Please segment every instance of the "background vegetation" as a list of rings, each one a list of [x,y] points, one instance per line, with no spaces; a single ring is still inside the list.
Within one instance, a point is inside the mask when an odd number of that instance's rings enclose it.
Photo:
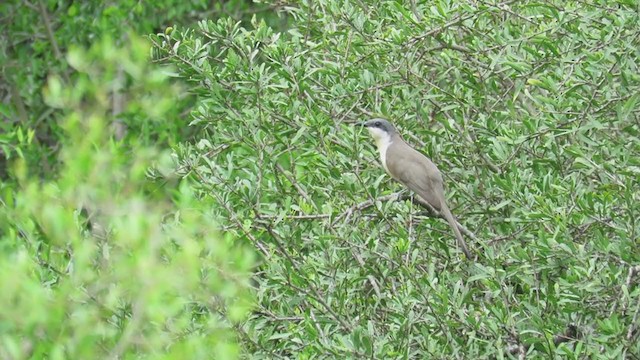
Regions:
[[[426,2],[322,0],[260,3],[158,2],[158,7],[124,0],[117,5],[71,5],[64,1],[14,2],[0,5],[4,17],[2,134],[0,138],[4,159],[0,232],[2,239],[0,329],[2,358],[89,358],[93,357],[230,358],[639,358],[640,268],[639,232],[640,127],[639,114],[640,3],[636,1],[446,1]],[[474,264],[463,259],[445,222],[421,211],[381,169],[369,138],[351,126],[352,122],[379,115],[395,121],[407,141],[429,155],[445,174],[449,203],[461,222],[476,235],[468,241],[479,260]]]

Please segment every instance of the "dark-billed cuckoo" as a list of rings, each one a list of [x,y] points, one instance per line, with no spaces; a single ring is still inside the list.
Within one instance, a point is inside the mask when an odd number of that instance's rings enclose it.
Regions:
[[[404,141],[391,123],[383,119],[376,118],[356,125],[365,126],[376,142],[382,165],[388,174],[414,192],[427,202],[436,210],[440,212],[452,227],[460,247],[468,259],[473,259],[457,226],[456,221],[445,201],[442,175],[434,163],[424,155],[411,147]]]

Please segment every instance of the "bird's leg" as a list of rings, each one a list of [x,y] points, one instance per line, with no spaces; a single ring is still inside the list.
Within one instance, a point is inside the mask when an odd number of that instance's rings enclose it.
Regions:
[[[412,204],[417,205],[426,210],[418,214],[434,218],[438,218],[442,217],[439,211],[438,211],[425,200],[418,196],[413,197],[412,195]]]
[[[440,218],[442,217],[428,210],[424,210],[417,213],[418,216],[422,216],[432,218]]]

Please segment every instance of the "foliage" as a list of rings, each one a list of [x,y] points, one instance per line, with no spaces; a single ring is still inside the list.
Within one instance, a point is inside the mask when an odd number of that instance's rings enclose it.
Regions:
[[[168,152],[114,141],[109,130],[111,109],[108,98],[127,84],[128,111],[146,114],[148,121],[160,124],[170,116],[179,88],[168,83],[166,73],[148,64],[149,44],[130,35],[130,43],[120,49],[107,36],[86,51],[75,49],[68,51],[67,60],[76,72],[75,81],[65,86],[61,77],[51,76],[45,92],[47,103],[61,112],[65,142],[60,152],[61,172],[53,180],[42,182],[28,173],[24,162],[15,165],[20,184],[17,189],[3,184],[0,211],[0,359],[44,359],[147,358],[179,359],[236,358],[239,351],[236,338],[229,329],[246,316],[250,303],[247,280],[254,258],[251,251],[220,234],[209,213],[210,204],[196,199],[188,182],[173,182],[164,186],[149,182],[146,175],[153,164],[155,171],[168,172],[175,163]]]
[[[128,29],[138,34],[146,34],[177,24],[189,24],[200,19],[213,18],[223,15],[243,19],[247,13],[261,13],[264,8],[252,8],[248,0],[234,0],[216,4],[203,0],[192,0],[186,1],[168,0],[152,1],[122,0],[113,2],[54,0],[11,0],[0,2],[0,70],[3,80],[0,84],[0,160],[0,178],[7,179],[6,167],[14,156],[25,158],[32,174],[43,177],[51,176],[57,172],[56,154],[64,132],[59,127],[61,112],[43,102],[42,91],[49,74],[56,74],[67,83],[72,82],[77,74],[66,60],[66,52],[73,46],[87,47],[105,36],[112,38],[117,45],[127,40]],[[114,124],[114,133],[119,137],[155,144],[174,144],[190,137],[190,132],[183,119],[194,99],[177,96],[167,121],[160,123],[148,123],[135,114],[122,113],[129,99],[116,95],[112,100],[112,112],[110,121]],[[31,143],[26,143],[19,139],[20,133],[34,133]],[[128,84],[124,84],[126,93]]]
[[[638,1],[527,1],[423,2],[319,0],[282,5],[293,20],[289,31],[277,32],[256,17],[248,27],[229,19],[199,22],[197,29],[179,28],[152,37],[155,60],[171,63],[200,100],[191,113],[192,125],[202,128],[197,141],[185,143],[175,149],[180,162],[176,172],[197,184],[203,201],[212,201],[217,220],[229,232],[252,243],[264,258],[256,277],[258,309],[238,330],[248,358],[474,358],[521,356],[581,358],[638,358],[640,295],[638,270],[639,156]],[[349,124],[374,115],[394,119],[409,142],[430,155],[444,173],[453,213],[479,238],[470,243],[479,256],[477,264],[463,261],[445,222],[423,216],[409,202],[393,201],[392,192],[402,188],[383,174],[369,140]]]

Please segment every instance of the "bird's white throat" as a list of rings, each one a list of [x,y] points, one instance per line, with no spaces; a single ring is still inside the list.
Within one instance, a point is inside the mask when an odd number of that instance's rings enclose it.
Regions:
[[[379,152],[380,158],[382,165],[387,172],[389,172],[386,163],[386,154],[389,146],[391,145],[392,141],[390,134],[378,128],[373,128],[369,127],[370,128],[366,128],[374,139]]]

